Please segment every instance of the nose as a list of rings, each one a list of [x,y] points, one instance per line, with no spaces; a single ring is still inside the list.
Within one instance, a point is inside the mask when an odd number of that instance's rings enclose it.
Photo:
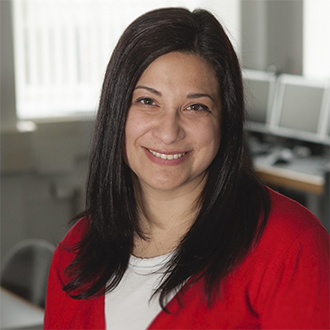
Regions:
[[[164,113],[159,117],[156,125],[153,130],[153,135],[163,143],[163,144],[168,145],[172,144],[181,140],[185,137],[185,132],[181,121],[180,114],[176,111],[164,111]]]

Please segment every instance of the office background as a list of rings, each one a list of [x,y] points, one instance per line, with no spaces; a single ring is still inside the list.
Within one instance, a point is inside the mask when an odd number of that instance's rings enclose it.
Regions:
[[[27,238],[41,238],[56,244],[63,236],[69,228],[69,219],[84,208],[84,191],[88,160],[88,154],[93,126],[94,108],[89,112],[51,118],[18,118],[16,111],[15,74],[14,47],[11,5],[11,0],[0,1],[1,9],[1,258],[16,243]],[[186,1],[189,6],[200,6],[211,10],[221,19],[228,29],[239,55],[243,68],[255,70],[302,76],[307,65],[303,58],[305,53],[303,40],[304,24],[304,0],[230,0],[204,1]],[[323,194],[308,193],[285,189],[284,192],[305,202],[318,216],[322,217]],[[326,152],[327,147],[322,144],[321,149]],[[324,42],[330,44],[330,40],[320,40]],[[170,1],[172,6],[177,1]]]

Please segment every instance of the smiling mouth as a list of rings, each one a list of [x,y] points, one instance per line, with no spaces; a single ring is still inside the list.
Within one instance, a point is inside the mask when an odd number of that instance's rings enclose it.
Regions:
[[[175,160],[180,158],[186,154],[186,152],[175,154],[165,154],[156,152],[150,149],[147,149],[149,152],[158,158],[164,159],[167,160]]]

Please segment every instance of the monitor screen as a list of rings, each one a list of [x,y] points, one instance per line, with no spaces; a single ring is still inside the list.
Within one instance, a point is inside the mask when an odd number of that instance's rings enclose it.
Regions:
[[[330,145],[330,85],[326,93],[327,94],[326,97],[324,104],[324,116],[325,118],[324,123],[322,126],[322,132],[321,132],[325,137],[325,143],[329,145]]]
[[[243,77],[245,92],[245,100],[246,118],[248,123],[248,127],[256,127],[250,124],[257,124],[258,127],[267,126],[269,122],[269,118],[274,96],[275,84],[276,78],[274,74],[262,71],[252,70],[243,70]]]
[[[276,105],[272,122],[270,127],[275,128],[277,133],[289,137],[316,142],[321,142],[324,137],[324,127],[326,119],[326,111],[325,109],[328,84],[328,80],[318,80],[300,76],[290,75],[284,74],[279,77],[276,99]]]
[[[302,86],[290,84],[286,84],[284,89],[279,124],[280,127],[297,130],[305,132],[317,133],[318,131],[319,121],[324,91],[324,88],[320,87],[306,86]]]

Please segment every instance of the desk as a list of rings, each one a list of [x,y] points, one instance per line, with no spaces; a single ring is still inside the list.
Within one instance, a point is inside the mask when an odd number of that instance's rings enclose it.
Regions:
[[[43,326],[44,310],[11,292],[1,287],[0,291],[1,299],[1,316],[0,327],[2,330],[9,329],[42,329]]]
[[[287,164],[275,165],[270,165],[266,156],[257,156],[254,160],[254,166],[257,174],[261,180],[270,185],[275,185],[279,187],[291,189],[306,193],[322,196],[324,192],[324,186],[325,182],[324,175],[325,167],[330,161],[325,157],[320,157],[300,158],[294,159]]]
[[[255,171],[261,180],[268,185],[297,191],[304,194],[305,200],[304,205],[313,213],[317,216],[330,234],[329,223],[329,199],[328,197],[330,188],[325,184],[325,175],[326,171],[329,171],[329,156],[315,156],[303,159],[303,158],[294,159],[287,164],[270,165],[268,156],[260,156],[260,155],[253,158]]]
[[[277,168],[273,166],[262,165],[260,166],[256,166],[256,172],[260,179],[264,182],[270,185],[274,185],[299,191],[319,195],[323,195],[324,187],[324,179],[321,177],[306,174],[302,173],[298,173],[293,171],[280,168]]]

